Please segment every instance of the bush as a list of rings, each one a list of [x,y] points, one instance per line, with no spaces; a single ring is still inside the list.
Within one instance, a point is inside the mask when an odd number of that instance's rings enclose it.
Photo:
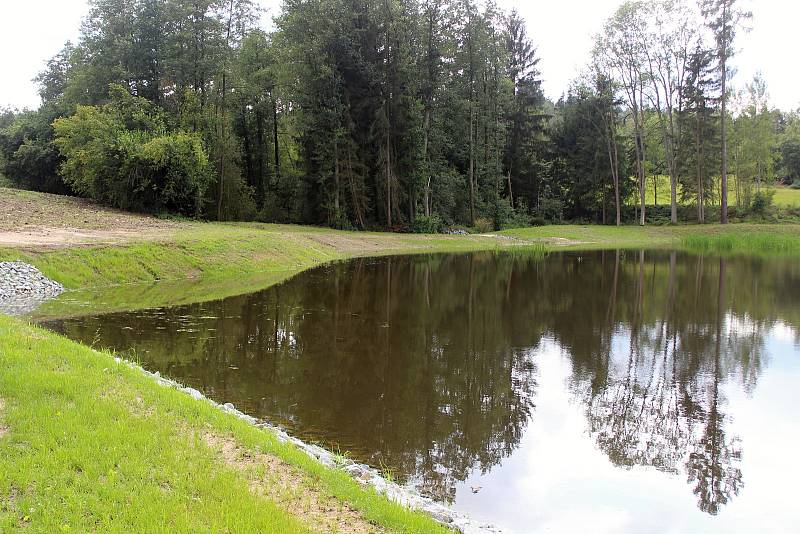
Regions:
[[[800,189],[800,179],[796,180],[790,187],[790,188],[795,189]]]
[[[511,206],[507,199],[503,198],[498,198],[495,203],[494,216],[494,227],[497,229],[507,229],[527,227],[531,225],[531,217],[527,208],[523,202],[515,208]]]
[[[208,156],[198,135],[184,132],[168,133],[161,111],[145,99],[131,96],[122,87],[112,86],[111,91],[112,102],[101,107],[79,106],[75,115],[54,121],[55,143],[64,158],[60,171],[66,183],[77,193],[123,209],[154,212],[171,211],[190,216],[197,216],[201,210],[203,197],[213,178]]]
[[[768,191],[758,191],[754,196],[750,208],[750,212],[754,215],[762,217],[767,215],[771,210],[775,193],[773,189]]]
[[[562,221],[563,217],[564,204],[561,200],[554,198],[543,198],[539,201],[539,205],[537,211],[537,215],[550,222],[558,222]]]
[[[480,217],[475,219],[474,228],[477,233],[486,233],[494,231],[494,225],[493,221],[485,218]]]
[[[442,232],[443,226],[443,222],[439,215],[435,214],[429,216],[418,216],[412,221],[409,229],[411,233],[429,234]]]

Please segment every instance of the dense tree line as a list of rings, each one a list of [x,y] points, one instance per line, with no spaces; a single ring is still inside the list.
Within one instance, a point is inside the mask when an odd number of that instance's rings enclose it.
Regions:
[[[726,67],[736,31],[748,15],[731,0],[705,0],[699,8],[679,0],[630,1],[622,5],[600,32],[590,68],[557,103],[547,101],[542,93],[536,50],[519,15],[476,0],[285,0],[270,34],[259,28],[260,12],[252,0],[92,0],[78,43],[67,43],[37,78],[43,104],[36,111],[6,111],[0,118],[0,163],[4,175],[21,187],[92,197],[117,207],[153,212],[166,211],[219,220],[241,219],[322,224],[345,228],[384,228],[435,231],[448,224],[492,228],[567,218],[619,224],[624,220],[648,221],[645,194],[650,176],[669,175],[672,222],[679,219],[679,203],[697,207],[680,215],[704,221],[708,206],[724,204],[727,166],[735,169],[738,206],[750,206],[759,187],[779,176],[797,180],[800,143],[797,114],[783,114],[767,107],[764,83],[757,79],[736,99],[736,114],[727,113]]]

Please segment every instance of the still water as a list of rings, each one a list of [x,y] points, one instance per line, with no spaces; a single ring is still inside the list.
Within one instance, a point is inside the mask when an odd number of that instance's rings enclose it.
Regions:
[[[220,402],[232,402],[243,411],[283,425],[300,438],[317,441],[375,467],[391,470],[395,477],[460,510],[514,532],[786,532],[800,527],[795,485],[800,479],[797,447],[800,430],[800,261],[787,259],[715,258],[664,252],[609,252],[538,255],[489,253],[362,259],[317,268],[263,291],[203,304],[48,321],[46,326],[88,344],[116,349],[149,369],[191,385]]]

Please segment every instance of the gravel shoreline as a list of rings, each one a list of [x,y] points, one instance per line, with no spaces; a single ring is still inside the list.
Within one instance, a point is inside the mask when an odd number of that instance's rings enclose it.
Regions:
[[[23,262],[0,262],[0,313],[16,316],[24,315],[31,312],[44,302],[61,294],[65,290],[62,285],[46,277],[35,267]]]

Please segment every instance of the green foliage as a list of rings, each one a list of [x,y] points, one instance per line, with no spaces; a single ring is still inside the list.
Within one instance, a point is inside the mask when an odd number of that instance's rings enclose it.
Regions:
[[[551,197],[546,197],[541,199],[537,208],[536,212],[538,216],[549,222],[559,222],[563,220],[564,203],[559,199]]]
[[[145,99],[132,96],[119,86],[112,86],[110,91],[111,101],[103,106],[78,106],[75,115],[58,119],[54,122],[55,143],[64,159],[60,171],[66,183],[78,194],[93,198],[119,208],[155,212],[167,210],[187,215],[199,215],[203,197],[211,179],[208,157],[198,136],[187,132],[167,132],[162,112]]]
[[[796,184],[800,183],[800,139],[792,138],[788,138],[783,141],[780,146],[780,151],[782,168],[788,183],[792,183]]]
[[[443,230],[444,225],[441,217],[436,214],[430,216],[418,215],[411,223],[409,228],[412,233],[430,234],[439,233]]]
[[[750,211],[754,216],[763,217],[767,215],[773,207],[773,203],[775,194],[773,190],[763,190],[755,193],[750,207]]]
[[[53,143],[53,134],[50,122],[58,116],[58,111],[51,106],[43,106],[37,111],[25,111],[18,113],[10,113],[0,125],[0,171],[16,186],[39,191],[55,193],[67,193],[69,190],[58,175],[57,169],[61,159],[57,149]]]

